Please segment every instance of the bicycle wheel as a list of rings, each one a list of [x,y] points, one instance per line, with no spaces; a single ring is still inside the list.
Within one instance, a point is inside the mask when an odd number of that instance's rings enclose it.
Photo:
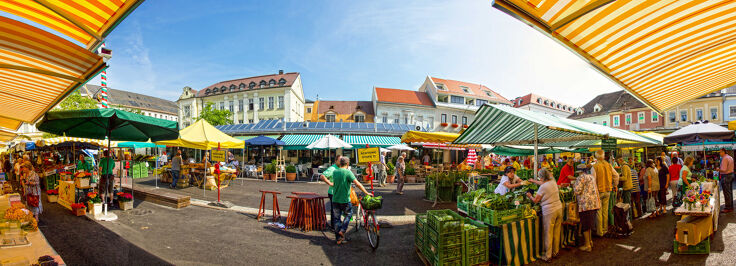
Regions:
[[[362,226],[363,218],[363,210],[359,204],[357,207],[357,208],[355,216],[352,218],[355,219],[355,230],[356,232],[359,231]]]
[[[375,218],[375,214],[372,212],[368,212],[370,213],[366,213],[367,217],[366,226],[367,231],[366,229],[368,239],[371,246],[374,251],[378,248],[380,235],[379,234],[379,227],[377,222]]]

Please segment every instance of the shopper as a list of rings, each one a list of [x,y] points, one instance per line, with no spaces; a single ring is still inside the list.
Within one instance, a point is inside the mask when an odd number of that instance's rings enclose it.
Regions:
[[[334,188],[333,177],[334,171],[339,168],[338,164],[343,155],[337,155],[336,159],[334,164],[327,168],[320,176],[320,180],[326,183],[329,187],[327,192],[330,203],[329,203],[331,211],[330,212],[330,222],[329,226],[334,226],[336,221],[334,219],[338,217],[336,211],[333,200],[334,194]]]
[[[89,164],[85,158],[86,157],[82,154],[80,154],[78,158],[78,160],[76,164],[76,170],[79,171],[83,171],[90,172],[92,171],[92,167],[91,164]]]
[[[667,170],[672,163],[672,162],[668,156],[666,156],[666,152],[661,152],[660,157],[659,157],[667,167]]]
[[[629,165],[621,158],[617,159],[618,164],[621,169],[620,182],[622,182],[622,195],[621,195],[623,203],[631,205],[631,196],[633,187],[633,183],[631,169]]]
[[[380,187],[385,187],[386,185],[387,174],[386,170],[388,169],[387,165],[385,164],[386,160],[386,152],[382,152],[379,157],[379,163],[375,164],[375,170],[376,168],[375,174],[378,181]],[[429,156],[425,154],[425,158]]]
[[[643,214],[648,212],[647,207],[647,200],[649,195],[646,188],[647,187],[646,185],[648,181],[647,175],[646,170],[647,172],[647,167],[645,163],[640,161],[639,166],[639,173],[640,195],[642,212],[640,212],[640,216],[643,216]]]
[[[103,158],[100,159],[100,177],[98,185],[98,191],[103,200],[103,203],[110,204],[112,205],[112,200],[114,193],[113,189],[114,187],[114,177],[113,170],[115,166],[114,158],[112,158],[109,150],[105,150],[103,153]]]
[[[578,208],[580,221],[580,229],[584,239],[584,243],[580,248],[580,250],[589,252],[592,251],[592,242],[591,231],[595,226],[597,210],[601,208],[601,204],[596,182],[593,176],[589,174],[590,170],[585,164],[580,164],[577,168],[580,169],[580,173],[573,183],[574,190],[578,204]]]
[[[658,214],[662,214],[666,213],[666,209],[667,203],[666,197],[669,186],[669,170],[667,166],[661,158],[657,158],[659,159],[658,172],[659,185],[660,185],[658,193]]]
[[[678,194],[678,185],[680,178],[680,173],[682,168],[682,164],[680,164],[680,160],[676,157],[678,155],[674,154],[671,160],[673,164],[669,168],[669,188],[672,195],[672,204],[673,208],[677,207],[680,201]]]
[[[725,207],[722,211],[722,213],[729,213],[733,211],[733,197],[732,184],[734,177],[734,161],[731,156],[727,154],[725,149],[721,148],[720,152],[721,162],[719,169],[719,177],[724,197],[725,203]]]
[[[560,175],[557,181],[557,185],[561,187],[566,187],[570,186],[571,181],[574,177],[574,162],[572,158],[568,159],[567,158],[566,164],[562,167],[560,171]]]
[[[596,180],[601,206],[597,213],[597,228],[596,232],[599,237],[603,237],[608,232],[609,216],[609,201],[611,194],[614,179],[618,181],[618,174],[610,163],[605,160],[605,152],[602,150],[598,150],[595,154],[596,163],[593,166],[592,174]]]
[[[511,166],[507,166],[504,171],[504,175],[502,176],[500,181],[494,192],[501,195],[504,195],[509,192],[509,191],[522,185],[519,177],[515,175],[515,169]]]
[[[554,257],[558,255],[560,245],[561,229],[563,214],[562,209],[562,204],[559,197],[559,190],[552,174],[547,168],[543,168],[538,171],[537,177],[539,181],[532,179],[528,180],[538,184],[539,188],[534,197],[530,192],[526,193],[527,197],[535,203],[540,203],[542,210],[542,214],[544,234],[545,254],[541,260],[548,262]]]
[[[349,161],[349,157],[341,157],[335,161],[338,161],[339,168],[334,170],[332,176],[333,180],[334,194],[332,199],[336,212],[335,223],[333,227],[338,245],[342,244],[345,240],[345,234],[352,216],[352,206],[350,200],[351,183],[353,184],[358,188],[366,195],[370,194],[357,179],[353,173],[348,169]],[[344,219],[341,218],[345,215]]]
[[[43,210],[41,199],[40,179],[38,175],[35,171],[30,161],[22,163],[24,164],[21,167],[22,176],[23,194],[27,205],[30,209],[34,216],[38,222],[39,216]]]
[[[657,166],[661,160],[661,157],[656,157],[657,163],[656,165],[654,160],[649,159],[647,162],[646,175],[645,189],[647,192],[648,198],[647,203],[651,201],[649,198],[654,199],[655,207],[650,210],[651,205],[647,204],[647,209],[647,210],[652,212],[649,218],[653,218],[657,216],[658,207],[657,203],[658,193],[660,187],[659,182],[659,175]]]
[[[632,185],[632,207],[631,205],[632,213],[631,211],[632,216],[632,220],[641,216],[642,214],[642,210],[641,191],[639,179],[639,170],[640,166],[637,166],[634,170],[631,175]],[[634,165],[634,161],[630,157],[629,165]]]
[[[405,162],[406,154],[405,152],[402,152],[397,161],[395,169],[395,174],[397,179],[397,187],[396,194],[401,195],[403,195],[403,188],[405,181],[405,172],[406,166]]]
[[[431,161],[431,159],[428,153],[425,153],[424,157],[423,155],[423,163],[425,166],[429,166]],[[385,157],[385,153],[384,151],[384,155]],[[385,160],[384,163],[385,165]]]
[[[170,188],[176,188],[178,183],[178,179],[180,178],[180,174],[182,162],[182,155],[181,150],[177,150],[176,155],[172,158],[171,162],[171,166],[172,182],[170,185]]]
[[[681,170],[680,175],[680,181],[679,179],[678,185],[680,188],[680,193],[684,196],[689,188],[692,181],[692,172],[691,170],[693,166],[694,160],[695,159],[691,156],[687,156],[684,161],[684,164]]]
[[[156,167],[163,167],[168,161],[167,153],[164,151],[160,157],[159,155],[159,157],[156,163],[157,163],[158,166]]]

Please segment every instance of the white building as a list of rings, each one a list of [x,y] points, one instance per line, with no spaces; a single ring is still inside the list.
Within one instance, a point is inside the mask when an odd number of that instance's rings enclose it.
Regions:
[[[549,98],[541,96],[536,94],[531,93],[526,95],[519,97],[513,100],[514,107],[516,108],[533,111],[541,113],[554,115],[560,117],[566,118],[572,114],[575,108],[571,105]]]
[[[377,123],[404,124],[414,125],[416,129],[423,129],[435,131],[437,123],[435,106],[430,98],[425,92],[387,88],[374,87],[372,98],[375,116],[373,120]]]
[[[419,89],[420,92],[425,92],[436,106],[436,112],[435,117],[437,117],[435,131],[458,132],[464,127],[466,127],[473,121],[475,114],[479,107],[487,103],[492,104],[498,104],[513,105],[510,101],[483,85],[472,83],[438,78],[427,76],[424,82]]]
[[[257,123],[261,120],[283,120],[289,122],[299,122],[304,121],[305,105],[300,74],[295,72],[287,73],[280,70],[278,74],[274,74],[244,78],[219,82],[198,91],[188,87],[184,87],[181,95],[177,101],[179,108],[180,127],[185,127],[194,122],[206,104],[212,103],[214,108],[231,111],[234,124],[251,123]]]
[[[108,102],[110,107],[129,111],[140,110],[142,114],[151,117],[173,121],[179,121],[178,114],[179,113],[177,104],[175,102],[155,97],[132,92],[108,88]],[[99,101],[101,100],[101,86],[95,85],[87,84],[82,87],[81,95],[91,97]]]

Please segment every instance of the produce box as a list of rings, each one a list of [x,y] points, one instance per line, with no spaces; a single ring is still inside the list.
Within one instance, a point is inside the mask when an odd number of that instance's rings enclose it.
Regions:
[[[450,187],[439,187],[438,190],[438,201],[447,202],[452,202],[454,198],[454,188]]]
[[[421,214],[416,214],[415,219],[415,243],[417,247],[421,250],[424,250],[425,246],[427,222],[427,215],[428,214],[425,213]]]
[[[446,210],[429,210],[427,213],[427,222],[428,228],[432,229],[436,232],[443,233],[452,233],[456,232],[459,233],[462,231],[463,221],[463,217],[453,211],[445,209]]]
[[[441,260],[437,260],[437,259],[433,257],[427,256],[428,262],[429,260],[430,265],[439,266],[463,266],[463,262],[462,258],[456,258],[448,259],[443,261]]]
[[[457,199],[457,207],[458,211],[462,211],[466,213],[467,214],[469,214],[469,211],[468,206],[470,202],[464,201],[461,196],[458,196]]]
[[[456,245],[464,245],[463,236],[463,232],[458,232],[440,233],[431,228],[425,230],[426,234],[425,235],[429,241],[427,243],[431,243],[437,247],[451,246]]]
[[[465,217],[464,222],[465,224],[463,228],[463,232],[466,244],[469,243],[481,241],[482,242],[488,242],[488,238],[489,230],[488,226],[482,223]]]
[[[705,239],[709,237],[713,230],[712,216],[702,216],[698,217],[694,216],[684,216],[681,220],[677,222],[676,229],[676,241],[682,244],[691,245],[696,245],[701,242]]]
[[[466,218],[463,232],[464,236],[465,250],[464,257],[464,265],[474,265],[483,264],[488,262],[489,251],[488,247],[489,243],[489,228],[485,224]]]
[[[440,242],[444,242],[444,244],[435,242],[430,237],[437,232],[431,232],[427,234],[430,238],[426,242],[426,248],[428,252],[428,259],[434,262],[433,265],[462,265],[465,245],[462,241],[462,233],[453,233],[444,235],[444,236],[459,240],[456,242],[440,239]],[[459,260],[459,264],[455,264],[455,261]],[[428,231],[432,231],[431,227]],[[452,243],[454,244],[447,244]]]
[[[673,246],[675,254],[710,254],[710,236],[696,245],[687,245],[679,242],[675,239]]]
[[[75,178],[75,186],[79,188],[80,187],[89,187],[90,185],[90,178]]]
[[[496,226],[503,224],[517,221],[523,219],[526,208],[528,208],[528,205],[523,205],[527,207],[522,207],[513,209],[505,210],[494,210],[486,208],[480,207],[478,211],[479,220],[491,225]]]

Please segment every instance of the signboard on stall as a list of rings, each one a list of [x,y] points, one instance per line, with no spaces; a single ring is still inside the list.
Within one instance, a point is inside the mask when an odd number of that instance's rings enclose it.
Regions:
[[[220,162],[227,161],[226,156],[227,153],[226,150],[222,150],[212,149],[210,153],[211,155],[211,160]]]
[[[58,203],[71,211],[71,204],[75,203],[75,185],[73,181],[59,181],[59,186],[58,190],[59,194],[58,199]]]
[[[617,140],[612,138],[607,138],[609,139],[602,139],[601,142],[601,149],[605,151],[612,151],[616,149],[617,147]]]
[[[358,149],[358,163],[380,162],[380,151],[378,147],[373,147],[371,148],[366,148]]]

